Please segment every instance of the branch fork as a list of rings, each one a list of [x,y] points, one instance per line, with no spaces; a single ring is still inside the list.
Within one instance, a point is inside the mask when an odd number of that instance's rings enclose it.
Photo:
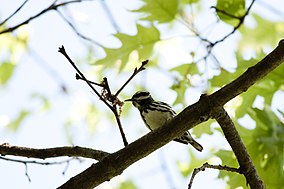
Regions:
[[[103,102],[113,113],[116,119],[117,124],[125,147],[126,145],[127,147],[128,143],[126,137],[123,130],[121,122],[119,117],[120,115],[122,105],[123,107],[123,102],[119,100],[118,96],[120,93],[126,86],[134,77],[136,75],[140,72],[144,70],[147,63],[148,63],[148,59],[142,62],[140,67],[134,69],[133,73],[129,78],[120,88],[115,94],[112,93],[107,79],[108,78],[104,77],[102,82],[98,83],[88,80],[72,60],[68,55],[66,51],[65,50],[64,46],[63,46],[59,48],[58,52],[59,52],[65,56],[65,57],[77,72],[75,76],[76,79],[85,81],[92,90]],[[102,92],[100,93],[95,89],[93,85],[98,86],[102,88]]]

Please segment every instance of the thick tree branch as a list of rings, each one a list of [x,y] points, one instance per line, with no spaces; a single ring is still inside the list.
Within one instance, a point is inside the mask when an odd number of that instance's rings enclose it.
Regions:
[[[104,159],[93,165],[81,173],[72,178],[66,183],[59,187],[61,189],[77,188],[84,189],[91,189],[105,181],[107,181],[123,172],[130,165],[143,158],[172,140],[177,136],[181,135],[187,130],[192,128],[202,122],[207,120],[210,116],[214,115],[214,108],[220,108],[227,102],[241,93],[244,92],[257,81],[261,79],[278,66],[284,61],[284,40],[281,40],[276,48],[272,52],[256,65],[250,68],[241,76],[234,81],[218,91],[208,96],[202,96],[198,102],[190,106],[185,109],[168,123],[164,126],[157,129],[151,132],[130,144],[124,148],[104,158]],[[248,170],[241,170],[245,172]]]
[[[224,108],[219,108],[214,110],[214,117],[217,121],[221,127],[225,136],[231,147],[235,155],[240,166],[240,170],[244,175],[251,189],[264,189],[265,187],[262,181],[259,177],[250,157],[241,139],[234,125],[234,124]]]
[[[79,157],[90,158],[95,159],[99,161],[101,160],[108,155],[110,154],[108,153],[103,151],[91,149],[92,148],[85,148],[77,146],[58,147],[52,148],[39,149],[22,147],[15,146],[11,146],[8,144],[4,144],[0,145],[0,154],[4,156],[6,155],[23,156],[21,157],[36,158],[42,159],[51,158],[64,156],[75,157]]]
[[[269,54],[254,66],[251,67],[247,69],[247,71],[237,78],[230,83],[223,87],[219,90],[211,95],[209,96],[214,99],[213,101],[218,103],[218,105],[222,106],[235,97],[242,93],[246,91],[254,84],[258,81],[265,77],[265,76],[277,67],[284,61],[284,39],[282,39],[279,43],[276,49],[275,49]]]

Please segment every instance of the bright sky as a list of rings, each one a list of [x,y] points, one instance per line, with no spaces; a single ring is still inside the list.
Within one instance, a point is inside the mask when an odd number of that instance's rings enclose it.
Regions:
[[[31,56],[20,57],[17,62],[18,66],[14,77],[5,88],[0,88],[0,144],[7,142],[13,145],[41,148],[71,145],[67,139],[63,121],[70,115],[74,120],[78,119],[78,123],[67,132],[73,137],[73,145],[85,146],[110,152],[115,151],[123,147],[118,129],[113,127],[114,122],[108,121],[99,121],[100,126],[96,128],[96,136],[90,135],[89,130],[77,116],[81,114],[84,109],[84,105],[90,101],[97,104],[105,111],[105,107],[100,105],[97,98],[91,93],[89,88],[83,83],[74,79],[75,72],[64,57],[57,52],[59,46],[64,45],[69,55],[79,62],[84,71],[89,71],[90,67],[86,66],[86,62],[80,61],[80,57],[84,57],[86,53],[86,43],[78,38],[54,10],[29,23],[28,27],[21,27],[22,32],[26,30],[30,33],[29,46],[41,58],[35,58],[35,53]],[[188,162],[188,147],[172,142],[171,143],[128,168],[124,173],[99,187],[103,189],[115,188],[116,184],[128,178],[133,179],[139,188],[152,188],[157,187],[166,189],[179,188],[186,188],[189,181],[184,179],[178,172],[176,164],[177,160]],[[5,161],[0,160],[0,180],[2,188],[15,188],[44,189],[55,188],[65,182],[71,177],[86,169],[93,161],[88,160],[81,162],[75,160],[71,161],[64,176],[62,172],[66,169],[67,164],[46,166],[29,164],[27,168],[31,183],[26,177],[24,164]],[[80,31],[104,45],[115,46],[119,44],[111,35],[115,31],[102,8],[100,1],[76,4],[74,9],[68,9],[71,15],[76,15],[77,22],[81,22]],[[134,84],[141,82],[142,77],[155,74],[157,81],[147,85],[148,91],[154,91],[155,97],[171,104],[174,100],[174,94],[167,92],[172,80],[162,71],[158,72],[150,69],[137,77],[135,81],[126,90],[130,95],[135,91]],[[137,17],[126,10],[136,8],[140,3],[136,1],[122,1],[108,0],[107,2],[122,31],[131,34],[135,33],[135,27],[134,22]],[[138,111],[132,109],[130,116],[121,116],[129,143],[148,132],[141,121],[137,122]],[[53,0],[38,1],[30,0],[20,13],[7,24],[11,26],[24,20],[50,5]],[[194,183],[199,188],[224,188],[224,184],[220,181],[214,179],[217,175],[218,171],[206,171],[198,175]],[[33,111],[33,116],[24,121],[17,133],[8,132],[3,126],[16,115],[21,108]],[[202,137],[198,141],[206,146],[204,152],[197,156],[204,157],[214,146],[223,146],[227,143],[218,135],[211,137]],[[13,12],[23,1],[0,0],[0,21]],[[47,96],[52,102],[51,112],[39,111],[41,100],[34,100],[30,97],[31,91]],[[116,73],[111,73],[107,76],[114,88],[120,86],[131,71],[118,79]],[[178,58],[170,56],[169,50],[161,44],[161,50],[164,54],[166,59],[165,70],[172,66],[171,62]],[[58,76],[68,87],[68,95],[61,93],[59,85]],[[200,91],[193,91],[187,103],[192,103],[199,99]],[[43,68],[43,64],[48,64],[58,75],[51,75]],[[181,62],[187,59],[186,51],[177,50]],[[235,49],[233,43],[237,38],[237,36],[229,39],[224,45]],[[165,41],[178,46],[182,40],[178,38]],[[167,91],[166,96],[157,91]],[[95,48],[95,52],[101,53],[101,49]],[[91,26],[101,26],[99,30]],[[210,160],[214,163],[221,163],[216,160]],[[207,13],[202,19],[206,19]],[[260,10],[259,5],[255,8]],[[231,56],[227,55],[229,61]],[[279,5],[280,0],[276,1]],[[164,84],[162,88],[160,83]]]

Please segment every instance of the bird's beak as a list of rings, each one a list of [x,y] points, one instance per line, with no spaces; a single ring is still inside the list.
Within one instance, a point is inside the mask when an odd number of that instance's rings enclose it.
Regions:
[[[134,100],[131,99],[128,99],[124,100],[125,102],[132,101]]]

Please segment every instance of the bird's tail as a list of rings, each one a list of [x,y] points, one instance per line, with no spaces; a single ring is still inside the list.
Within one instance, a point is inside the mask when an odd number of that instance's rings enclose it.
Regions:
[[[201,152],[203,149],[202,145],[198,143],[198,142],[193,139],[189,132],[184,133],[181,137],[180,137],[173,140],[184,144],[190,144],[197,150]]]

